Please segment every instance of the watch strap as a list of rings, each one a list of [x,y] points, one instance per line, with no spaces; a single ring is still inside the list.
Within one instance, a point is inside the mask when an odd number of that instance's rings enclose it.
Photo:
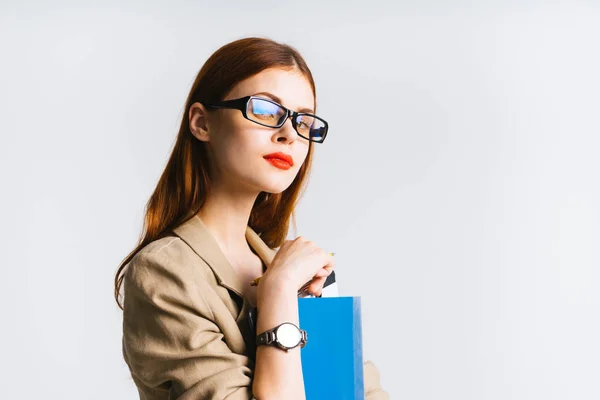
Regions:
[[[290,323],[285,322],[281,324],[260,334],[256,338],[256,346],[263,345],[274,345],[283,349],[289,350],[298,346],[302,348],[306,345],[308,338],[307,332],[301,329],[294,324],[291,324],[297,327],[300,331],[301,337],[300,342],[296,346],[291,348],[287,348],[281,345],[277,340],[276,331],[281,325]]]
[[[273,328],[264,332],[257,336],[256,342],[257,346],[260,345],[270,345],[274,343],[275,341],[275,334],[274,330],[277,328]]]

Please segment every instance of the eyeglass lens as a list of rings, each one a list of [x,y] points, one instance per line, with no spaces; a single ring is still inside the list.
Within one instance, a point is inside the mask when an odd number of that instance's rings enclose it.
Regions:
[[[273,127],[279,126],[287,116],[286,110],[276,104],[266,100],[255,98],[251,98],[247,105],[247,114],[248,118],[256,122]],[[296,129],[300,135],[311,140],[321,140],[325,132],[325,124],[323,120],[307,115],[299,115],[296,119]]]

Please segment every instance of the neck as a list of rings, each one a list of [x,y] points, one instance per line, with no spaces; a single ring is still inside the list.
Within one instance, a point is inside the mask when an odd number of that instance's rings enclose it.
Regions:
[[[252,250],[246,239],[246,228],[248,224],[250,214],[258,193],[233,193],[220,190],[211,190],[211,194],[206,200],[200,211],[197,214],[211,232],[225,255],[229,258],[230,262],[235,265],[237,260],[243,260],[253,255]]]

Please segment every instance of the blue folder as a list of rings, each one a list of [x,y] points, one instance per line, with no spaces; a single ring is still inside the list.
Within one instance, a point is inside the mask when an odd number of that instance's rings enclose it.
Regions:
[[[364,399],[364,383],[362,341],[361,308],[360,297],[324,297],[322,298],[298,298],[299,306],[300,327],[307,332],[308,338],[306,346],[301,349],[301,355],[304,383],[307,400],[351,400]]]

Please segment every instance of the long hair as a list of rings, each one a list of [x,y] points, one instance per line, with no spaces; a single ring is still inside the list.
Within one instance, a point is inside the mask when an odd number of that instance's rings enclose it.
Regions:
[[[114,294],[118,306],[123,309],[120,292],[127,265],[139,250],[151,242],[168,235],[171,230],[193,217],[201,208],[208,196],[211,186],[206,144],[192,136],[189,124],[189,109],[193,103],[206,101],[210,102],[222,100],[238,83],[268,68],[280,68],[300,71],[309,81],[316,100],[315,84],[310,70],[299,52],[291,46],[265,38],[251,37],[237,40],[222,46],[209,57],[197,75],[187,98],[179,132],[169,159],[153,193],[146,204],[143,227],[137,246],[122,260],[115,275]],[[274,194],[262,192],[258,195],[251,211],[248,225],[257,232],[270,248],[279,247],[287,237],[291,217],[296,230],[295,206],[307,183],[312,163],[313,145],[311,140],[306,159],[291,185],[281,193]]]

